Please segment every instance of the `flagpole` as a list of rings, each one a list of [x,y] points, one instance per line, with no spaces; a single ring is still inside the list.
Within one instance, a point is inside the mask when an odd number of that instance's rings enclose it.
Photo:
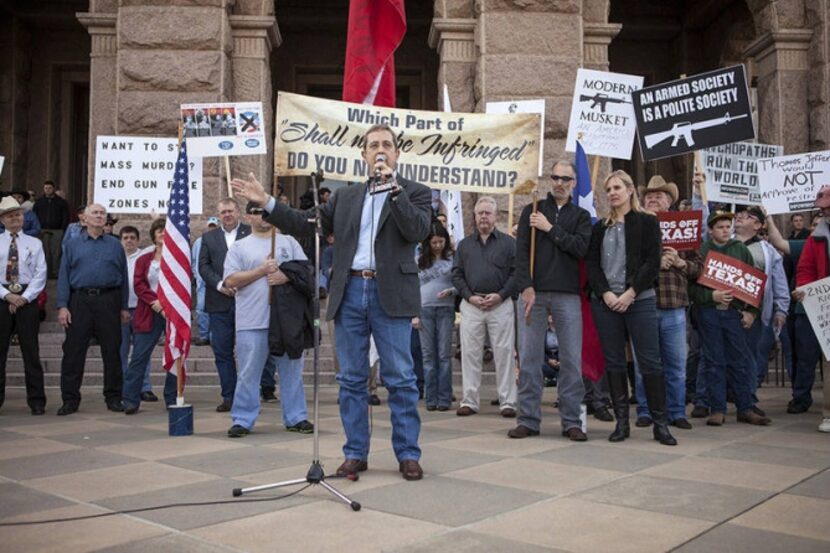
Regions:
[[[233,197],[233,193],[231,185],[231,175],[230,160],[230,156],[224,156],[224,160],[226,172],[226,176],[228,197],[231,198]]]
[[[180,355],[176,360],[177,390],[177,397],[176,404],[181,407],[185,405],[184,396],[184,380],[182,358]],[[181,150],[183,139],[183,122],[180,120],[178,124],[178,149]]]

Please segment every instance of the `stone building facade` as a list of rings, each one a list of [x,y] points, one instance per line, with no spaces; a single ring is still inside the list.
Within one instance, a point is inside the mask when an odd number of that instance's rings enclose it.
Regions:
[[[0,0],[0,153],[8,159],[1,175],[3,188],[20,187],[39,190],[44,178],[58,181],[74,204],[84,203],[91,195],[91,174],[95,137],[100,134],[175,136],[178,105],[185,102],[262,100],[271,122],[278,90],[338,98],[341,90],[348,0]],[[783,144],[786,153],[830,149],[830,18],[828,0],[702,0],[695,2],[667,2],[653,0],[407,0],[408,33],[396,56],[399,106],[440,110],[438,91],[447,83],[455,111],[482,111],[487,100],[546,98],[545,158],[549,161],[562,156],[576,71],[580,67],[644,75],[647,85],[735,63],[747,65],[757,112],[757,135],[760,142]],[[685,196],[689,193],[691,155],[643,164],[635,150],[634,161],[612,163],[631,172],[640,183],[657,172],[677,182]],[[232,174],[253,172],[267,183],[272,183],[272,154],[265,156],[233,158]],[[206,206],[224,194],[223,173],[216,160],[205,160]],[[283,183],[295,198],[308,186],[301,178]]]

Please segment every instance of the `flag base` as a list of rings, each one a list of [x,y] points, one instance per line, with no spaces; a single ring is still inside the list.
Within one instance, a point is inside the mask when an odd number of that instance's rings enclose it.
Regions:
[[[170,405],[168,409],[169,436],[187,436],[193,434],[193,405]]]

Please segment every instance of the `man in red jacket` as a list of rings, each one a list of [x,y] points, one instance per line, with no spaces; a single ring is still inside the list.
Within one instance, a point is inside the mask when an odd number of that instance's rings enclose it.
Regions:
[[[807,412],[812,403],[811,391],[815,380],[815,367],[821,357],[822,350],[801,303],[796,306],[795,325],[796,346],[798,356],[793,377],[793,398],[788,407],[788,412],[793,413]],[[821,211],[822,218],[807,240],[799,260],[796,273],[796,286],[800,287],[824,278],[830,275],[830,263],[828,259],[828,249],[830,234],[827,218],[830,214],[830,185],[823,185],[817,194],[815,207]],[[830,378],[824,378],[824,389],[823,421],[817,429],[822,432],[830,432]],[[793,293],[793,298],[800,302],[804,297],[804,292],[797,289]]]

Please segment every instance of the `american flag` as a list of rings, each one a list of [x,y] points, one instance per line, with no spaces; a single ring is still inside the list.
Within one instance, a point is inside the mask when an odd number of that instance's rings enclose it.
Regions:
[[[164,353],[164,368],[169,372],[178,358],[182,358],[183,376],[186,359],[189,353],[191,336],[191,274],[189,228],[189,176],[186,143],[182,141],[173,177],[168,206],[158,292],[158,298],[167,317]]]

